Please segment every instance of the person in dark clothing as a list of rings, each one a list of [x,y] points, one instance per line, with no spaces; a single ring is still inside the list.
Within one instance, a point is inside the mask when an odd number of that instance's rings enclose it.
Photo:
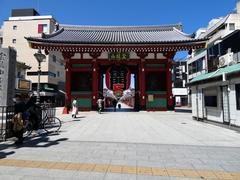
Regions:
[[[31,93],[28,97],[28,101],[26,102],[25,109],[26,109],[25,111],[25,115],[28,119],[28,120],[32,122],[33,126],[33,130],[38,130],[39,128],[41,112],[41,108],[35,104],[35,102],[34,98],[32,94]]]
[[[120,110],[121,108],[121,104],[119,102],[118,107]]]
[[[24,115],[23,115],[25,113],[26,107],[24,102],[21,96],[20,95],[16,95],[14,99],[15,103],[14,107],[14,111],[15,115],[19,113],[21,113],[22,114],[23,121],[24,119]],[[14,132],[15,137],[19,138],[18,139],[15,143],[16,144],[22,144],[23,142],[23,129],[19,130]]]
[[[112,103],[113,105],[114,111],[116,111],[117,101],[116,99],[113,99]]]

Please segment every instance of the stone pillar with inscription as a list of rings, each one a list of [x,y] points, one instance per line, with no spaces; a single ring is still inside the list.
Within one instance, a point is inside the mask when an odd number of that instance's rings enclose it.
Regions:
[[[15,83],[16,79],[15,75],[16,65],[16,52],[14,49],[10,48],[0,48],[0,106],[6,106],[13,105],[13,100],[12,100],[15,94]]]

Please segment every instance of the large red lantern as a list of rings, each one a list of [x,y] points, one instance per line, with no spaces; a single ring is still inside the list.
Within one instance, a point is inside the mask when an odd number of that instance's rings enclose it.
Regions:
[[[107,69],[106,76],[106,85],[108,89],[113,90],[114,94],[118,96],[121,96],[122,92],[125,90],[129,89],[131,80],[131,76],[129,68],[125,66],[121,65],[113,65]]]

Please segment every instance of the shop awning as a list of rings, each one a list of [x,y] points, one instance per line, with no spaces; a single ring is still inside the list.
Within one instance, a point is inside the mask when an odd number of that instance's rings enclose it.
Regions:
[[[200,75],[190,81],[190,85],[196,82],[207,80],[209,79],[218,77],[223,75],[224,74],[228,74],[240,72],[240,63],[239,63],[237,64],[236,64],[229,66],[221,68],[220,68],[217,70],[213,72]]]

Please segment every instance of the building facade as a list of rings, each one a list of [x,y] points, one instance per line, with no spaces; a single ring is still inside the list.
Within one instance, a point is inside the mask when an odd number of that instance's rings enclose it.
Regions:
[[[239,32],[240,26],[240,4],[238,1],[236,13],[230,14],[211,23],[204,33],[199,36],[208,38],[206,49],[198,50],[198,54],[192,56],[189,61],[188,65],[189,69],[194,74],[189,73],[189,84],[191,87],[193,117],[197,119],[202,119],[239,126],[240,125],[239,112],[239,99],[240,65],[239,56],[240,48],[239,44],[240,36]],[[190,66],[195,62],[197,68]],[[198,63],[202,59],[204,63]],[[197,69],[199,64],[200,69]],[[205,69],[201,69],[202,66]]]
[[[31,9],[23,9],[19,10],[13,10],[12,15],[8,20],[4,21],[2,28],[2,47],[6,47],[10,46],[16,49],[17,53],[17,61],[22,62],[31,67],[31,69],[27,69],[26,79],[30,79],[32,83],[32,89],[34,92],[36,91],[38,78],[37,77],[38,65],[37,61],[34,56],[34,53],[36,53],[36,50],[29,48],[28,43],[25,38],[30,36],[39,37],[45,34],[49,34],[55,31],[55,27],[56,21],[52,16],[40,16],[35,10]],[[61,53],[52,51],[50,51],[46,57],[46,61],[42,63],[41,72],[41,90],[40,94],[41,96],[41,101],[48,101],[55,102],[57,96],[60,88],[65,81],[65,74],[64,63],[63,58]],[[60,89],[63,91],[65,89]]]
[[[186,87],[187,81],[187,61],[185,60],[186,61],[180,60],[182,61],[175,61],[173,64],[173,70],[172,68],[173,74],[173,95],[175,102],[175,106],[187,106],[188,104],[188,88]]]

